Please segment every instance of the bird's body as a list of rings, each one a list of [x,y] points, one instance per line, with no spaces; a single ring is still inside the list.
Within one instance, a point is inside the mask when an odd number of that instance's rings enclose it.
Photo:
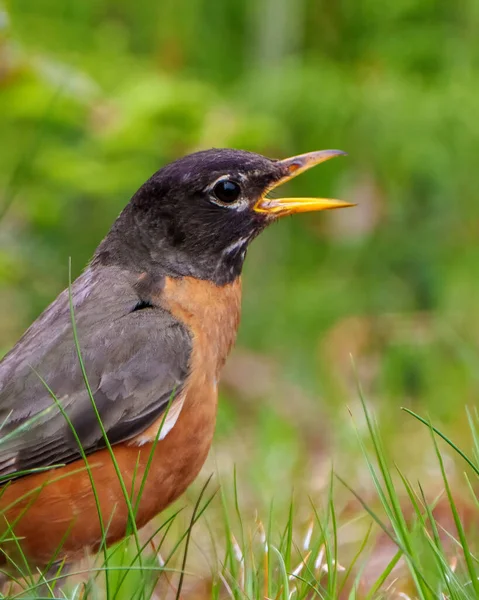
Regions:
[[[248,243],[280,212],[299,212],[299,199],[269,201],[265,192],[305,169],[338,153],[330,150],[276,162],[244,151],[216,150],[189,156],[160,170],[134,196],[95,253],[94,258],[82,275],[45,310],[0,364],[0,476],[12,479],[4,484],[0,498],[0,532],[11,528],[18,540],[0,542],[0,567],[12,572],[20,551],[33,566],[44,567],[55,558],[71,562],[101,546],[103,525],[108,545],[124,537],[129,523],[126,490],[140,528],[182,494],[197,475],[209,451],[215,427],[218,382],[221,369],[234,342],[240,318],[241,271]],[[315,209],[345,206],[345,202],[317,200]],[[123,481],[121,485],[105,436],[111,446]],[[85,377],[97,410],[92,404]]]
[[[208,454],[215,426],[217,403],[217,384],[223,364],[236,336],[240,312],[240,279],[221,287],[187,277],[180,279],[166,278],[160,294],[151,294],[152,308],[148,309],[148,326],[152,344],[167,315],[168,327],[186,329],[193,341],[188,374],[180,392],[172,401],[165,419],[162,412],[144,429],[112,447],[124,484],[122,488],[108,449],[103,448],[89,455],[90,474],[81,456],[61,469],[48,470],[17,479],[8,484],[0,499],[1,520],[14,525],[15,535],[22,539],[22,553],[37,566],[45,567],[61,546],[60,554],[69,562],[81,558],[86,551],[95,552],[102,539],[101,520],[95,517],[97,506],[90,478],[91,474],[97,491],[107,543],[112,543],[124,537],[128,521],[128,506],[124,496],[125,488],[131,495],[131,506],[137,508],[136,524],[140,528],[182,494],[198,473]],[[93,276],[87,271],[73,286],[72,295],[80,340],[82,336],[82,316],[88,297],[96,302],[95,285],[103,291],[102,281],[116,281],[118,288],[110,291],[126,300],[124,309],[109,315],[108,320],[114,319],[120,324],[119,335],[122,329],[121,320],[134,313],[137,320],[144,316],[144,311],[129,312],[128,298],[135,300],[133,279],[120,273],[103,273]],[[55,348],[55,338],[36,340],[38,334],[33,327],[16,346],[15,353],[6,357],[5,366],[15,359],[16,353],[27,355],[40,343]],[[50,309],[50,313],[61,311],[67,321],[70,315],[68,291],[64,293]],[[48,312],[35,323],[45,334],[51,330]],[[13,541],[6,550],[11,559],[18,551]],[[83,287],[84,279],[89,281],[90,291]],[[6,561],[5,555],[0,555],[0,565]],[[142,486],[141,499],[137,494]],[[65,322],[65,331],[71,330]],[[148,335],[143,343],[149,344]],[[146,469],[148,473],[142,485]]]

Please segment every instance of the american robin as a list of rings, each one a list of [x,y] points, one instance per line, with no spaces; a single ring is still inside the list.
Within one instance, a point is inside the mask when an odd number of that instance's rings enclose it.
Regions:
[[[343,153],[337,149],[313,152],[282,160],[273,160],[242,150],[214,149],[191,154],[158,170],[134,195],[99,246],[85,271],[47,308],[0,363],[0,475],[3,481],[0,498],[0,532],[9,529],[9,540],[0,545],[0,569],[12,573],[21,553],[33,567],[43,568],[54,559],[70,563],[99,548],[102,541],[102,523],[108,545],[126,536],[130,511],[134,506],[137,526],[142,527],[184,492],[202,467],[212,442],[217,406],[217,387],[221,369],[234,342],[240,317],[241,273],[249,243],[269,224],[286,214],[351,206],[343,201],[312,198],[268,198],[268,192],[313,166]]]

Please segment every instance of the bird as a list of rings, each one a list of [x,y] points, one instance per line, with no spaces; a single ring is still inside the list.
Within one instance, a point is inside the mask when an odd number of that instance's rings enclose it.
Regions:
[[[271,159],[246,150],[208,149],[189,154],[161,168],[146,181],[128,202],[78,278],[47,307],[0,363],[0,534],[0,570],[10,577],[23,559],[38,570],[61,561],[67,566],[100,548],[103,542],[110,546],[130,533],[131,517],[140,529],[180,496],[196,478],[209,452],[215,427],[220,373],[237,335],[241,305],[241,274],[249,243],[269,225],[285,215],[353,206],[347,201],[319,198],[276,198],[269,195],[277,187],[314,166],[345,153],[338,150],[315,151],[284,159]]]

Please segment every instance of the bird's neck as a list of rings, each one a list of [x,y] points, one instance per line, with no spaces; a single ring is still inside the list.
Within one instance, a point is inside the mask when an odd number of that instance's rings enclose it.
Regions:
[[[229,285],[240,278],[247,248],[247,240],[237,240],[222,250],[215,249],[205,242],[205,247],[190,246],[187,240],[177,240],[169,230],[168,222],[156,221],[150,222],[146,220],[138,221],[138,216],[128,205],[117,219],[110,231],[98,247],[92,260],[92,266],[119,266],[135,272],[149,272],[174,277],[191,277],[209,281],[219,286]]]

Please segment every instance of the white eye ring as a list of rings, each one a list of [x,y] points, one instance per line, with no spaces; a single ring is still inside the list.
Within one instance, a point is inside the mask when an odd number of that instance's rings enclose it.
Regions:
[[[240,184],[226,177],[222,177],[213,184],[211,192],[216,199],[223,205],[231,205],[236,203],[241,196],[242,192]]]
[[[249,206],[248,200],[243,194],[243,187],[241,182],[245,181],[243,174],[238,174],[237,176],[223,175],[214,181],[206,190],[209,196],[211,202],[223,208],[233,209],[237,211],[246,210]]]

